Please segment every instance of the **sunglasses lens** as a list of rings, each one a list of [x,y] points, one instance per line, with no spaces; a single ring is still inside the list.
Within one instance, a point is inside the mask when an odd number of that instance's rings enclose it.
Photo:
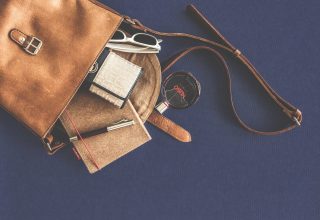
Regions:
[[[137,34],[136,36],[135,34],[134,40],[139,43],[146,44],[152,46],[156,46],[158,42],[157,43],[157,39],[151,36],[144,34]]]
[[[119,31],[116,31],[113,37],[112,36],[112,40],[121,40],[125,39],[125,37],[123,33]]]

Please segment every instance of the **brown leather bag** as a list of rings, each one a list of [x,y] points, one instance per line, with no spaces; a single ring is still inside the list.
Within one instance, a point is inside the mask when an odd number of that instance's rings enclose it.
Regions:
[[[43,140],[73,97],[84,80],[91,66],[122,21],[122,16],[94,0],[52,0],[48,1],[36,0],[0,0],[1,7],[0,12],[0,85],[1,89],[0,98],[0,105],[18,120],[24,124]]]
[[[119,14],[94,0],[51,0],[46,2],[39,0],[0,0],[1,5],[0,12],[0,85],[1,89],[0,98],[0,105],[42,139],[44,144],[48,144],[51,130],[77,92],[90,69],[108,41],[121,23],[126,23],[137,30],[165,37],[179,37],[188,38],[203,43],[203,45],[189,48],[172,57],[161,69],[164,73],[181,58],[194,51],[203,50],[208,51],[214,55],[222,64],[229,80],[228,88],[230,93],[230,102],[236,118],[244,128],[256,134],[269,135],[282,134],[300,125],[302,121],[302,113],[295,107],[280,97],[268,84],[245,56],[221,35],[207,19],[192,5],[187,8],[196,15],[209,31],[220,38],[223,44],[193,35],[181,33],[167,33],[155,31],[145,26],[137,20]],[[250,127],[240,119],[233,104],[231,89],[231,81],[229,68],[225,59],[221,52],[230,54],[240,60],[282,110],[294,122],[289,126],[277,131],[259,131]],[[153,68],[154,77],[148,78],[147,83],[140,86],[140,92],[151,94],[148,100],[140,93],[133,94],[133,105],[138,111],[139,116],[143,121],[147,120],[179,140],[186,142],[191,140],[189,133],[163,116],[155,112],[151,113],[159,93],[160,79],[157,74],[161,70],[156,56],[143,56],[137,59],[130,58]],[[53,153],[62,146],[51,149],[49,143],[49,152]],[[146,84],[152,87],[152,93],[145,89]],[[105,157],[103,163],[109,163],[109,158]],[[95,149],[100,156],[99,147]]]

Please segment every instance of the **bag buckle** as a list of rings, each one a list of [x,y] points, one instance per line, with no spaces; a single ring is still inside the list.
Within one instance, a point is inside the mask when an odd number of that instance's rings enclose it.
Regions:
[[[10,38],[25,50],[25,52],[26,52],[31,55],[37,55],[39,52],[43,44],[42,40],[36,37],[28,35],[17,29],[12,29],[9,34]]]
[[[301,122],[298,122],[300,121],[296,118],[298,117],[293,117],[293,121],[297,124],[296,125],[300,127],[301,126]]]
[[[33,36],[30,36],[31,39],[29,40],[27,45],[24,48],[25,51],[31,55],[37,55],[41,48],[43,43],[40,39]]]
[[[292,117],[292,119],[299,128],[301,126],[302,118],[302,113],[301,111],[297,109],[295,113]]]

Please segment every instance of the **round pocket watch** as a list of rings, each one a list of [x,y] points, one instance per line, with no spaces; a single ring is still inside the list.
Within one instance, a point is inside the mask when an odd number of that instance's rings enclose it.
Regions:
[[[162,86],[161,91],[163,97],[163,101],[156,106],[156,110],[162,114],[169,108],[178,109],[185,109],[190,107],[198,101],[200,96],[201,90],[201,86],[199,82],[191,73],[185,72],[175,72],[168,76],[164,81]]]

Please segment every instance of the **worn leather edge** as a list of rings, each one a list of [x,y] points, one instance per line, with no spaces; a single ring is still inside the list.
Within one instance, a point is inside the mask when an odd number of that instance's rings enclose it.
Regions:
[[[44,140],[52,128],[59,118],[63,113],[69,104],[76,94],[83,83],[88,74],[91,67],[92,66],[89,66],[86,73],[76,89],[66,103],[64,108],[62,110],[57,116],[51,125],[43,135],[40,135],[43,143],[44,143]],[[102,7],[99,3],[99,5],[94,2],[94,0],[88,0],[92,3],[106,10],[120,17],[120,19],[113,32],[103,45],[101,48],[100,52],[97,54],[95,58],[91,63],[94,63],[95,59],[96,61],[97,59],[101,53],[103,51],[104,47],[119,27],[123,21],[124,17],[114,12],[109,10],[107,7]]]
[[[192,141],[191,135],[189,132],[179,125],[178,125],[166,117],[162,115],[155,110],[151,113],[151,114],[149,118],[148,117],[148,122],[160,129],[172,137],[179,141],[184,143],[188,143]]]
[[[99,7],[100,7],[109,11],[117,15],[121,15],[119,16],[123,17],[120,13],[104,4],[96,0],[89,0],[90,2],[98,6]]]

